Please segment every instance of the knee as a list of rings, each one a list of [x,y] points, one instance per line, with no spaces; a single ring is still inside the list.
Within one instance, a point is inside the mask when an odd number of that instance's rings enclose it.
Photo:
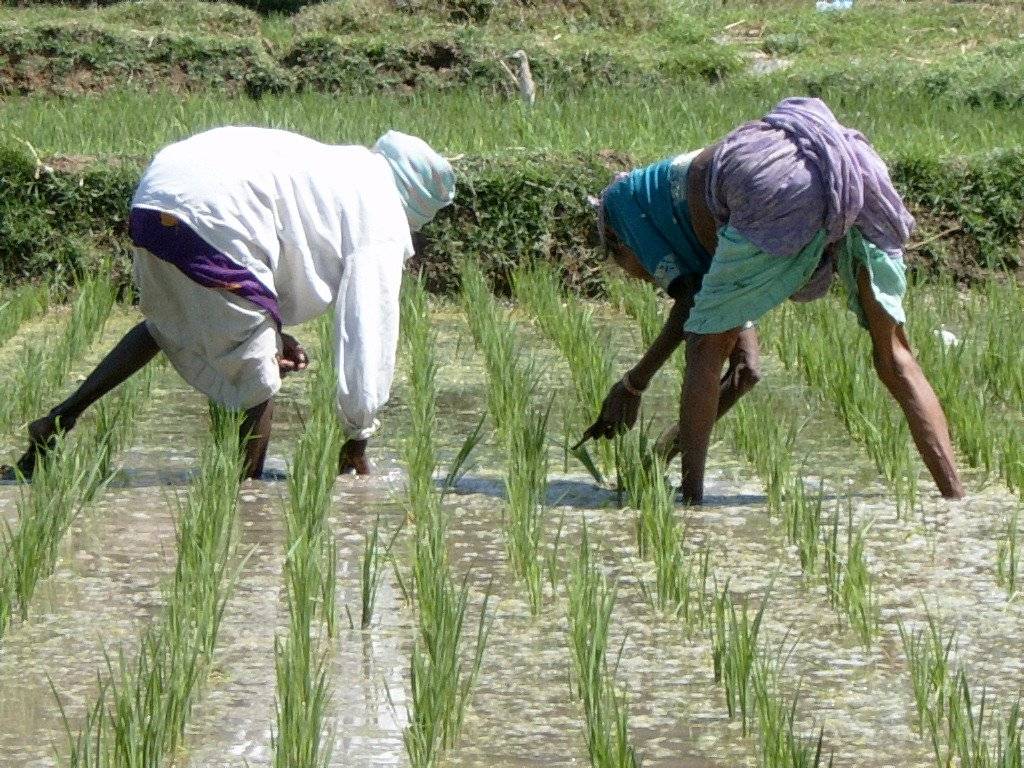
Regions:
[[[884,355],[876,355],[873,360],[876,373],[884,386],[891,392],[898,392],[908,387],[920,370],[918,365],[912,354],[900,352],[901,353]]]

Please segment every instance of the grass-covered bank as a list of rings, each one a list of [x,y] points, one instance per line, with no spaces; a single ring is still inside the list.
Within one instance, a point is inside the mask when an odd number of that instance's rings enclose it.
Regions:
[[[443,293],[456,290],[458,265],[465,256],[481,259],[498,290],[507,290],[511,272],[531,257],[558,263],[569,283],[590,293],[601,286],[601,255],[594,249],[592,216],[584,197],[605,185],[611,172],[629,159],[619,155],[519,150],[495,156],[468,155],[455,161],[461,182],[457,202],[423,230],[415,266],[423,269],[430,288]],[[10,143],[0,149],[0,275],[6,283],[38,278],[65,285],[112,259],[117,280],[126,287],[129,280],[129,256],[125,225],[129,201],[144,161],[133,158],[58,158],[40,161],[28,147]],[[923,225],[909,254],[911,264],[924,272],[938,269],[967,279],[991,268],[1020,269],[1024,219],[1024,149],[1018,148],[943,160],[926,154],[893,153],[889,157],[894,179]]]
[[[516,91],[500,61],[520,47],[527,52],[540,90],[608,86],[688,85],[772,74],[806,90],[833,84],[947,98],[964,103],[1021,104],[1023,15],[1019,3],[875,2],[860,0],[854,12],[822,15],[808,2],[721,4],[707,0],[566,0],[546,2],[519,0],[346,0],[324,3],[254,0],[243,5],[192,0],[136,0],[117,4],[8,2],[16,8],[0,8],[0,92],[8,94],[38,92],[69,94],[104,91],[128,81],[144,89],[173,89],[179,92],[213,89],[256,96],[288,92],[354,93],[432,90],[470,85],[508,94]]]

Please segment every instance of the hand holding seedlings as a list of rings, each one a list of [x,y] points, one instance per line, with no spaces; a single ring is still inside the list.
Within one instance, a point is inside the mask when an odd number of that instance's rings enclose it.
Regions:
[[[371,148],[329,146],[293,133],[251,127],[227,127],[206,131],[165,148],[156,155],[135,190],[128,222],[143,321],[130,331],[70,398],[30,427],[30,447],[15,467],[4,468],[4,476],[30,476],[58,426],[66,432],[90,405],[138,371],[161,350],[184,379],[216,405],[246,414],[241,423],[245,477],[261,477],[271,430],[273,399],[284,375],[307,368],[309,358],[301,345],[280,327],[301,324],[333,308],[334,331],[327,350],[337,362],[335,385],[326,396],[337,403],[337,416],[349,441],[339,460],[339,470],[370,471],[365,455],[366,438],[377,428],[376,414],[389,397],[398,338],[400,289],[403,264],[412,251],[412,235],[453,200],[455,179],[451,164],[419,138],[390,131]]]
[[[628,275],[657,285],[675,301],[664,328],[627,378],[641,391],[685,339],[686,364],[677,434],[658,441],[668,457],[682,453],[682,491],[688,503],[702,501],[707,450],[714,422],[760,379],[759,348],[753,322],[787,298],[803,303],[824,297],[837,273],[848,291],[849,305],[871,337],[876,373],[905,413],[915,443],[943,496],[958,499],[965,494],[954,461],[948,426],[936,396],[913,355],[903,329],[905,272],[901,256],[914,222],[891,183],[885,165],[867,143],[839,123],[824,102],[810,98],[783,99],[764,119],[738,127],[719,144],[621,174],[603,191],[597,204],[598,230],[609,254]],[[613,388],[598,420],[584,437],[611,437],[629,422],[622,395]],[[806,146],[814,147],[812,168],[803,160]]]
[[[604,401],[598,418],[584,433],[582,439],[574,450],[581,446],[587,440],[597,438],[611,438],[634,427],[637,420],[641,401],[642,391],[635,388],[629,383],[628,375],[614,384]]]

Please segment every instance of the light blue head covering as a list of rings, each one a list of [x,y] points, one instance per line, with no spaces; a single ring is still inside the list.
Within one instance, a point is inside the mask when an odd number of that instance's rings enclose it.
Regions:
[[[374,146],[372,150],[384,156],[391,167],[411,229],[417,231],[434,217],[436,213],[453,201],[455,192],[455,175],[451,164],[421,139],[392,130],[383,135]]]

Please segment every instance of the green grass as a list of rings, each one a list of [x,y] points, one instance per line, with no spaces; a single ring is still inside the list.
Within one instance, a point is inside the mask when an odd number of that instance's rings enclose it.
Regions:
[[[0,295],[0,346],[8,342],[18,331],[22,324],[46,312],[49,304],[49,289],[47,285],[26,285],[15,289],[9,293]]]
[[[52,97],[30,96],[7,100],[0,110],[6,134],[29,141],[41,153],[147,156],[165,144],[219,124],[250,124],[294,130],[328,142],[369,144],[391,126],[423,136],[438,148],[450,153],[499,154],[517,148],[593,153],[610,148],[644,161],[708,144],[742,122],[765,113],[780,97],[794,93],[794,88],[759,82],[671,89],[620,90],[609,88],[539,100],[537,107],[526,117],[518,104],[473,91],[418,94],[404,97],[302,94],[251,101],[210,93],[183,96],[126,91],[55,101]],[[1016,114],[1004,110],[951,108],[925,98],[909,103],[881,93],[845,98],[824,94],[840,117],[863,131],[886,157],[896,154],[932,158],[1024,145],[1024,127]],[[439,123],[434,116],[444,113],[447,119]]]
[[[865,648],[869,648],[872,641],[879,631],[879,607],[873,577],[868,566],[865,553],[866,539],[870,524],[858,528],[854,526],[852,504],[849,504],[846,525],[846,535],[845,548],[842,547],[839,531],[839,511],[834,514],[825,545],[824,560],[825,564],[824,575],[827,593],[830,603],[841,619],[845,618]]]

